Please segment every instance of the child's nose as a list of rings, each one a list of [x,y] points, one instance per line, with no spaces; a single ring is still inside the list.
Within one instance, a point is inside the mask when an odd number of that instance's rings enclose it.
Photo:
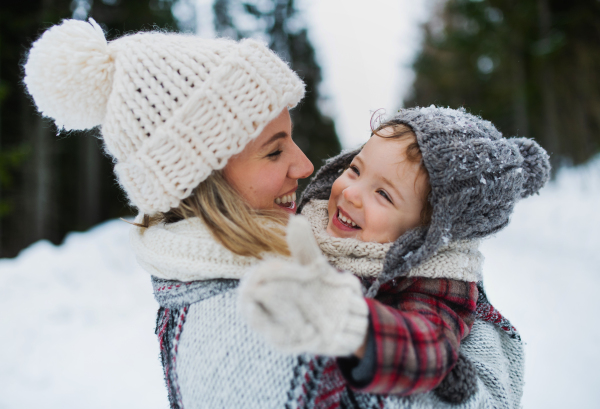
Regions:
[[[362,207],[362,201],[359,189],[353,186],[345,188],[342,193],[344,198],[344,199],[355,207],[359,208]]]

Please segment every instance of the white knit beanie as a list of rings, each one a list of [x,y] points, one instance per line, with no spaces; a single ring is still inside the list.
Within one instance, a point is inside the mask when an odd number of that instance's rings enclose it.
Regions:
[[[91,18],[89,22],[66,20],[48,30],[34,43],[25,66],[25,83],[40,112],[53,119],[58,127],[68,130],[93,128],[100,125],[106,149],[115,160],[115,174],[130,200],[141,212],[151,215],[175,207],[215,170],[223,168],[230,157],[242,151],[247,143],[258,136],[267,124],[279,115],[284,108],[293,108],[304,97],[304,84],[288,65],[261,43],[247,38],[239,42],[223,39],[204,39],[189,35],[149,32],[125,36],[107,43],[102,30]]]

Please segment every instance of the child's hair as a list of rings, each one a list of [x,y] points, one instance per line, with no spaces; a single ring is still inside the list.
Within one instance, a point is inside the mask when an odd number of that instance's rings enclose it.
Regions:
[[[196,187],[191,195],[180,202],[179,206],[151,216],[145,215],[139,227],[148,227],[161,223],[169,224],[191,217],[199,217],[209,229],[216,240],[229,250],[238,255],[255,257],[261,259],[264,253],[272,253],[290,255],[285,239],[285,225],[288,218],[280,212],[265,210],[252,209],[227,181],[221,171],[213,171],[211,175]]]
[[[420,163],[420,171],[425,177],[427,189],[423,198],[423,207],[420,216],[421,225],[426,226],[430,224],[433,211],[433,207],[430,200],[431,192],[431,186],[429,182],[429,174],[423,163],[422,153],[417,141],[417,137],[411,128],[407,125],[393,121],[387,121],[380,123],[375,129],[372,125],[372,134],[383,138],[400,140],[407,139],[411,141],[406,150],[406,157],[408,161],[415,163]],[[388,128],[393,128],[392,134],[383,135],[378,132]]]

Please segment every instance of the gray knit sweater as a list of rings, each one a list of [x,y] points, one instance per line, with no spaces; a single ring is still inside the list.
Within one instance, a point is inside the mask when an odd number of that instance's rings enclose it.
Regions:
[[[481,284],[476,319],[470,334],[461,344],[461,352],[476,369],[477,392],[458,405],[448,403],[432,392],[404,397],[355,393],[344,384],[332,358],[286,355],[276,352],[254,334],[240,318],[236,305],[238,279],[244,270],[220,249],[204,251],[202,261],[193,251],[199,244],[193,231],[186,228],[169,232],[171,239],[179,244],[166,252],[164,247],[145,249],[150,243],[161,243],[161,239],[145,241],[139,237],[165,227],[154,226],[134,237],[137,257],[150,274],[163,276],[153,280],[155,294],[160,306],[156,328],[172,408],[325,408],[330,406],[357,408],[494,408],[511,409],[520,407],[523,385],[523,346],[516,330],[489,304]],[[393,119],[398,123],[407,125],[415,132],[430,179],[432,194],[430,200],[434,208],[431,225],[407,232],[392,245],[386,256],[384,266],[367,296],[374,296],[382,282],[407,275],[410,270],[423,264],[450,240],[469,240],[484,237],[497,231],[507,224],[515,202],[538,191],[548,179],[549,171],[548,155],[534,142],[525,138],[506,140],[489,122],[460,110],[432,107],[401,110]],[[354,151],[334,157],[318,173],[306,190],[300,208],[312,199],[328,199],[332,183],[359,151]],[[189,278],[190,268],[201,274],[187,282],[179,281],[182,274]],[[195,226],[203,240],[207,240],[206,227]],[[223,267],[215,254],[223,254]],[[200,266],[206,266],[207,275]]]

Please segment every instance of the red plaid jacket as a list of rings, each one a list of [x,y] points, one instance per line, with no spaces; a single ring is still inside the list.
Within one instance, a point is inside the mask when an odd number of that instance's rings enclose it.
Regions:
[[[432,390],[441,382],[457,361],[460,342],[469,334],[474,321],[478,291],[476,283],[445,279],[435,279],[416,277],[402,279],[382,285],[376,298],[367,300],[370,312],[370,344],[374,349],[374,369],[369,381],[358,383],[354,380],[351,370],[356,365],[357,359],[339,358],[337,364],[349,385],[358,391],[380,394],[407,395]]]

